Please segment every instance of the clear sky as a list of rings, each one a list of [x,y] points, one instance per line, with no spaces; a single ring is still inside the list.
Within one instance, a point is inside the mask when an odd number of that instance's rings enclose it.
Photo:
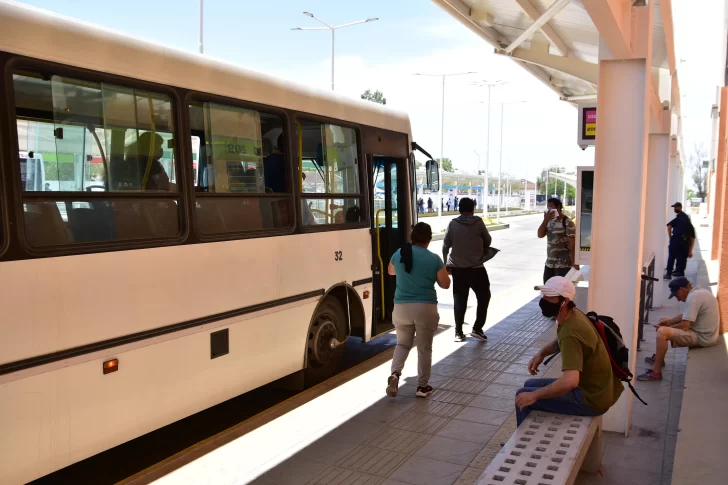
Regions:
[[[380,20],[339,30],[336,35],[336,91],[357,98],[365,89],[382,90],[389,106],[406,110],[410,114],[415,140],[438,158],[441,151],[441,78],[414,76],[418,73],[453,73],[476,71],[474,75],[447,78],[445,94],[444,156],[452,159],[456,168],[474,170],[485,167],[487,148],[487,90],[472,85],[477,80],[504,80],[510,84],[492,90],[489,173],[496,176],[501,159],[504,172],[534,180],[542,167],[553,164],[569,167],[593,164],[593,149],[582,150],[576,146],[577,115],[574,107],[560,101],[552,91],[507,59],[493,55],[490,47],[428,0],[370,0],[366,2],[323,0],[292,0],[262,1],[205,0],[204,31],[205,54],[273,75],[326,89],[330,87],[330,35],[328,31],[291,31],[292,27],[319,27],[318,22],[301,14],[305,9],[330,24],[341,24],[376,16]],[[127,0],[119,3],[108,0],[23,0],[29,4],[149,40],[196,52],[198,48],[198,0]],[[696,140],[709,146],[711,134],[709,121],[720,65],[715,52],[699,48],[700,40],[721,38],[723,24],[708,13],[724,0],[673,0],[677,7],[696,9],[706,12],[706,16],[676,15],[676,41],[684,41],[678,54],[692,66],[710,66],[710,75],[687,74],[682,78],[685,110],[690,115],[684,124],[687,150]],[[501,101],[505,102],[502,152],[500,148]],[[690,34],[699,32],[698,40]]]

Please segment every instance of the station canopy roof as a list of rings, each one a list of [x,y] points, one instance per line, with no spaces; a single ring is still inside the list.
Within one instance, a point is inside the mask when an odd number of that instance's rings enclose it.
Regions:
[[[576,101],[596,96],[598,80],[598,65],[600,34],[592,19],[588,8],[579,0],[432,0],[440,7],[495,48],[496,53],[510,57],[557,93],[563,100]],[[670,8],[669,0],[650,0],[654,2],[653,25],[653,67],[668,68],[668,52],[660,2]],[[672,43],[672,31],[668,37]],[[670,27],[672,17],[669,12]],[[592,14],[596,13],[592,7]]]

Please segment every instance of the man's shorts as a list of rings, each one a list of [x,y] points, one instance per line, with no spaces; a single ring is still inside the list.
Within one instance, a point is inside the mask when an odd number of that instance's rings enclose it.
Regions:
[[[684,330],[673,328],[673,336],[671,340],[672,346],[674,348],[683,347],[687,347],[691,348],[695,347],[699,347],[698,336],[696,332],[690,329]]]

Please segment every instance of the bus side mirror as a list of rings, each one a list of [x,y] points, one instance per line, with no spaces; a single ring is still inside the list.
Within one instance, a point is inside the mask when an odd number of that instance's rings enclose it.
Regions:
[[[428,160],[425,165],[427,184],[428,187],[431,192],[435,192],[439,191],[440,184],[439,177],[439,166],[437,162],[433,160]]]

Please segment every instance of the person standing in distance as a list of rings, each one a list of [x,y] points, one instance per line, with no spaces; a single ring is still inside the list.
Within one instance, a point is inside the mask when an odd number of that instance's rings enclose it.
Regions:
[[[432,231],[428,224],[421,222],[415,225],[411,234],[411,244],[408,243],[394,253],[388,266],[388,274],[396,276],[396,286],[393,313],[392,317],[396,332],[397,340],[386,390],[387,396],[397,397],[399,379],[410,350],[415,343],[415,334],[418,353],[418,386],[416,390],[416,397],[428,397],[434,390],[428,383],[431,371],[432,343],[439,321],[435,283],[444,289],[450,288],[450,278],[439,256],[427,250],[432,238]]]
[[[695,231],[689,217],[682,210],[682,205],[679,201],[671,206],[676,214],[675,218],[667,224],[667,230],[669,241],[667,266],[665,272],[664,279],[669,280],[673,277],[685,277],[684,273],[687,263],[687,259],[692,257],[692,252],[695,241]]]
[[[565,276],[572,267],[579,269],[579,265],[575,264],[575,224],[562,213],[563,207],[562,202],[557,198],[549,198],[547,202],[547,210],[544,215],[544,219],[538,229],[538,238],[547,237],[547,256],[543,276],[544,285],[552,276]]]
[[[492,239],[481,217],[474,216],[474,201],[469,198],[463,198],[459,203],[460,216],[450,222],[443,242],[443,259],[453,275],[454,312],[456,327],[456,341],[462,341],[466,340],[463,330],[464,321],[470,289],[472,289],[477,297],[477,312],[471,336],[483,341],[488,340],[483,331],[491,295],[489,278],[484,264],[487,259]]]

